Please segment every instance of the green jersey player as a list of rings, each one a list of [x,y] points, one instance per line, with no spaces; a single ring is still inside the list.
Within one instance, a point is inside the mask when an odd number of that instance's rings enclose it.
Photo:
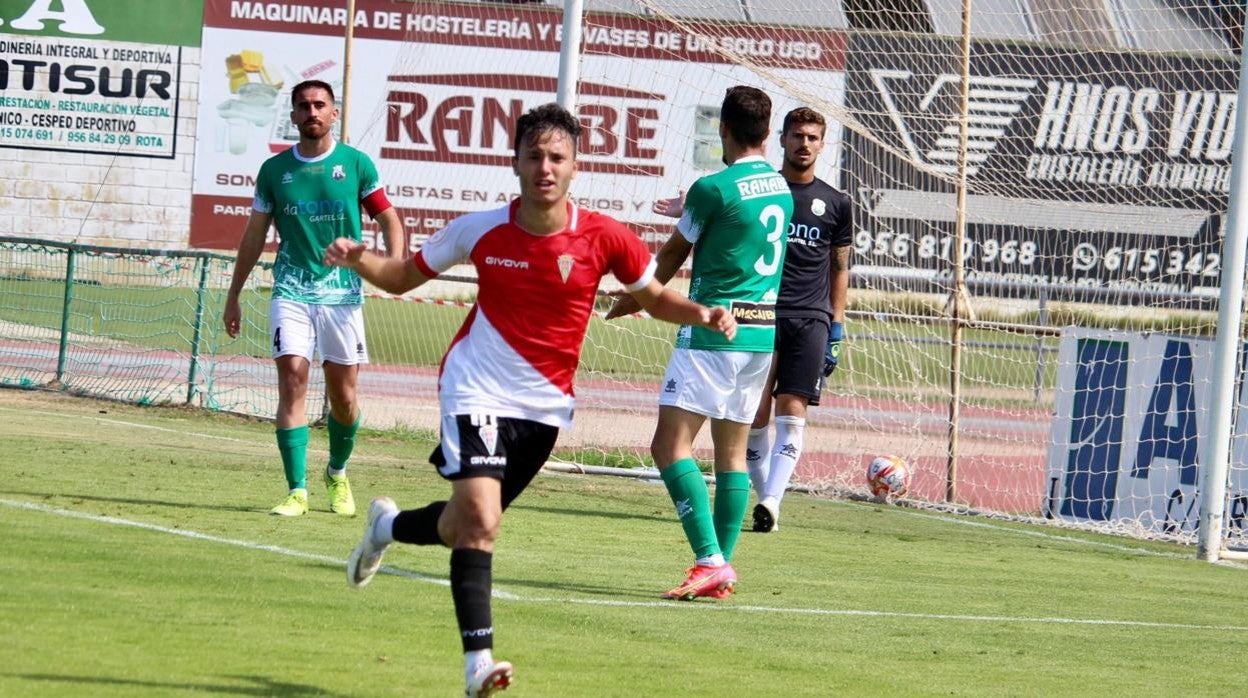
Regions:
[[[786,181],[764,158],[771,108],[770,98],[756,88],[737,86],[727,91],[721,109],[720,135],[727,169],[699,179],[690,190],[677,229],[658,254],[657,279],[667,282],[693,251],[690,298],[708,306],[727,306],[739,326],[734,339],[692,327],[681,328],[660,391],[660,409],[651,451],[696,557],[684,583],[663,595],[667,598],[724,597],[732,592],[737,578],[730,562],[748,504],[750,484],[745,459],[749,428],[766,383],[774,345],[776,304],[784,261],[786,233],[793,209],[793,199]],[[710,419],[717,489],[713,509],[707,488],[693,456],[693,441],[706,419]],[[635,311],[635,305],[622,298],[607,315],[608,319]]]
[[[307,512],[306,468],[307,424],[305,403],[310,362],[319,353],[323,367],[330,406],[328,422],[330,454],[325,477],[331,511],[350,517],[356,509],[345,472],[360,419],[356,390],[359,365],[368,361],[363,322],[361,280],[355,272],[323,263],[325,248],[339,237],[361,240],[361,207],[379,223],[391,256],[402,257],[405,236],[400,219],[387,199],[375,167],[366,154],[332,139],[332,127],[339,115],[330,85],[311,79],[293,87],[291,119],[301,135],[297,145],[266,160],[257,176],[252,211],[241,241],[222,320],[230,337],[239,335],[242,318],[239,295],[261,254],[270,224],[276,228],[279,238],[270,313],[272,351],[278,374],[277,441],[288,486],[288,496],[270,513],[293,517]]]
[[[823,148],[827,119],[808,107],[798,107],[784,116],[780,137],[783,158],[780,170],[794,196],[794,212],[790,221],[780,293],[776,305],[776,342],[770,376],[749,436],[746,459],[750,477],[760,502],[754,507],[753,530],[761,533],[778,530],[779,506],[802,453],[808,406],[819,405],[824,382],[838,366],[844,335],[844,320],[849,282],[849,262],[852,243],[852,219],[850,198],[814,175],[815,162]],[[654,212],[679,219],[685,207],[684,195],[655,202]],[[774,395],[776,438],[773,445],[769,429]]]

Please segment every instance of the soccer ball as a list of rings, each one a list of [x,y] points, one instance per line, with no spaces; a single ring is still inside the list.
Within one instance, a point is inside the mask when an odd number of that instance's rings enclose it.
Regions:
[[[891,455],[875,457],[868,467],[866,475],[868,488],[875,497],[882,499],[893,497],[902,497],[909,491],[911,475],[909,466],[899,457]]]

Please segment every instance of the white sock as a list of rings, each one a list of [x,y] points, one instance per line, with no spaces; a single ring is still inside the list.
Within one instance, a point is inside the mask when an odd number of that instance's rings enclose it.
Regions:
[[[750,428],[747,444],[747,455],[746,462],[752,487],[758,498],[762,499],[768,477],[770,444],[769,443],[769,426],[756,429]]]
[[[335,468],[327,466],[326,472],[329,476],[334,477],[344,476],[346,472],[346,468]]]
[[[379,517],[374,528],[373,537],[373,541],[378,544],[387,545],[394,542],[393,531],[393,524],[398,512],[386,512]]]
[[[705,557],[697,558],[696,563],[699,565],[715,567],[721,566],[726,563],[725,559],[722,554],[718,553]]]
[[[489,648],[483,650],[471,651],[465,652],[465,684],[469,684],[476,673],[483,668],[493,665],[492,652]]]
[[[770,467],[763,496],[774,500],[778,507],[802,453],[805,419],[794,416],[779,416],[775,418],[776,424],[776,438],[771,452]]]
[[[289,494],[298,494],[302,495],[306,500],[307,496],[307,490],[304,488],[295,488],[290,490],[289,489]]]

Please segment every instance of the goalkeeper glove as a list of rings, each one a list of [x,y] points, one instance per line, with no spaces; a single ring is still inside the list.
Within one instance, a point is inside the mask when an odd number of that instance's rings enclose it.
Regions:
[[[838,366],[842,346],[843,336],[843,323],[839,322],[832,322],[830,328],[829,337],[824,359],[823,372],[823,376],[828,378]]]

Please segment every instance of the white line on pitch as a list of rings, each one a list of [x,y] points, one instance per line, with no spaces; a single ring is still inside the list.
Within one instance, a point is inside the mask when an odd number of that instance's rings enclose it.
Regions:
[[[955,525],[987,529],[1000,532],[1040,538],[1054,541],[1102,548],[1119,552],[1183,560],[1195,560],[1195,554],[1186,554],[1170,551],[1162,551],[1110,542],[1077,537],[1002,525],[990,522],[971,520],[961,515],[900,509],[896,512],[902,515],[916,517],[931,521],[939,521]],[[1222,560],[1215,564],[1242,569],[1248,569],[1248,564],[1227,560]],[[851,502],[846,504],[861,506],[871,506],[863,503]]]
[[[266,445],[256,440],[217,435],[122,420],[86,415],[35,410],[21,410],[0,406],[0,411],[11,411],[29,414],[63,418],[84,419],[113,425],[175,434],[185,437],[198,437],[206,439],[226,441],[251,446],[261,447]],[[325,449],[308,446],[309,453],[326,453]],[[395,460],[384,457],[374,457],[370,460],[388,462]],[[70,436],[62,434],[62,437]]]
[[[1086,619],[1055,617],[1035,617],[989,616],[881,611],[858,609],[840,609],[794,608],[722,604],[674,604],[670,602],[644,602],[604,599],[546,598],[519,598],[518,601],[536,603],[565,603],[600,606],[637,607],[694,607],[706,610],[725,611],[736,611],[824,616],[884,617],[923,620],[953,620],[979,622],[1054,624],[1143,627],[1147,628],[1240,631],[1246,626],[1206,625],[1106,619]]]
[[[1195,556],[1128,545],[1000,525],[987,522],[970,520],[963,516],[933,512],[911,511],[899,509],[897,513],[964,526],[980,528],[1021,535],[1145,556],[1153,556],[1174,559],[1191,559]],[[36,414],[53,417],[88,419],[118,425],[174,433],[184,436],[196,436],[208,439],[217,439],[252,445],[259,445],[256,441],[163,427],[146,424],[92,416],[33,410],[19,410],[0,406],[0,411],[20,411],[25,414]],[[1221,560],[1214,564],[1240,569],[1248,569],[1248,564],[1225,560]],[[866,504],[851,502],[841,502],[848,506],[871,506]],[[373,458],[380,461],[389,462],[388,458]]]
[[[94,416],[35,410],[17,410],[12,408],[0,407],[0,411],[11,411],[29,414],[63,418],[69,417],[90,420],[108,424],[177,434],[184,436],[195,436],[204,438],[248,444],[255,444],[254,440],[208,434],[127,421]]]
[[[1026,617],[915,613],[853,609],[792,608],[728,604],[694,604],[677,602],[635,601],[565,597],[526,597],[495,589],[494,596],[499,599],[538,604],[573,604],[595,606],[676,609],[695,609],[712,611],[830,616],[871,617],[1006,623],[1119,626],[1165,629],[1206,630],[1240,632],[1248,631],[1248,626],[1190,624],[1106,619],[1088,619],[1053,617]],[[26,501],[0,499],[0,504],[11,508],[50,514],[98,523],[123,526],[259,551],[268,552],[345,567],[346,561],[330,556],[300,551],[278,546],[228,538],[182,529],[175,529],[143,522],[82,512]],[[382,566],[380,573],[446,586],[449,581],[390,566]]]
[[[135,528],[248,549],[276,553],[282,555],[321,562],[345,568],[346,560],[325,555],[300,551],[278,546],[216,536],[185,529],[175,529],[153,524],[109,516],[92,514],[31,502],[0,499],[0,504],[8,507],[53,514],[64,517]],[[378,572],[449,587],[448,580],[384,565]],[[495,597],[511,600],[518,599],[513,594],[495,590]]]

